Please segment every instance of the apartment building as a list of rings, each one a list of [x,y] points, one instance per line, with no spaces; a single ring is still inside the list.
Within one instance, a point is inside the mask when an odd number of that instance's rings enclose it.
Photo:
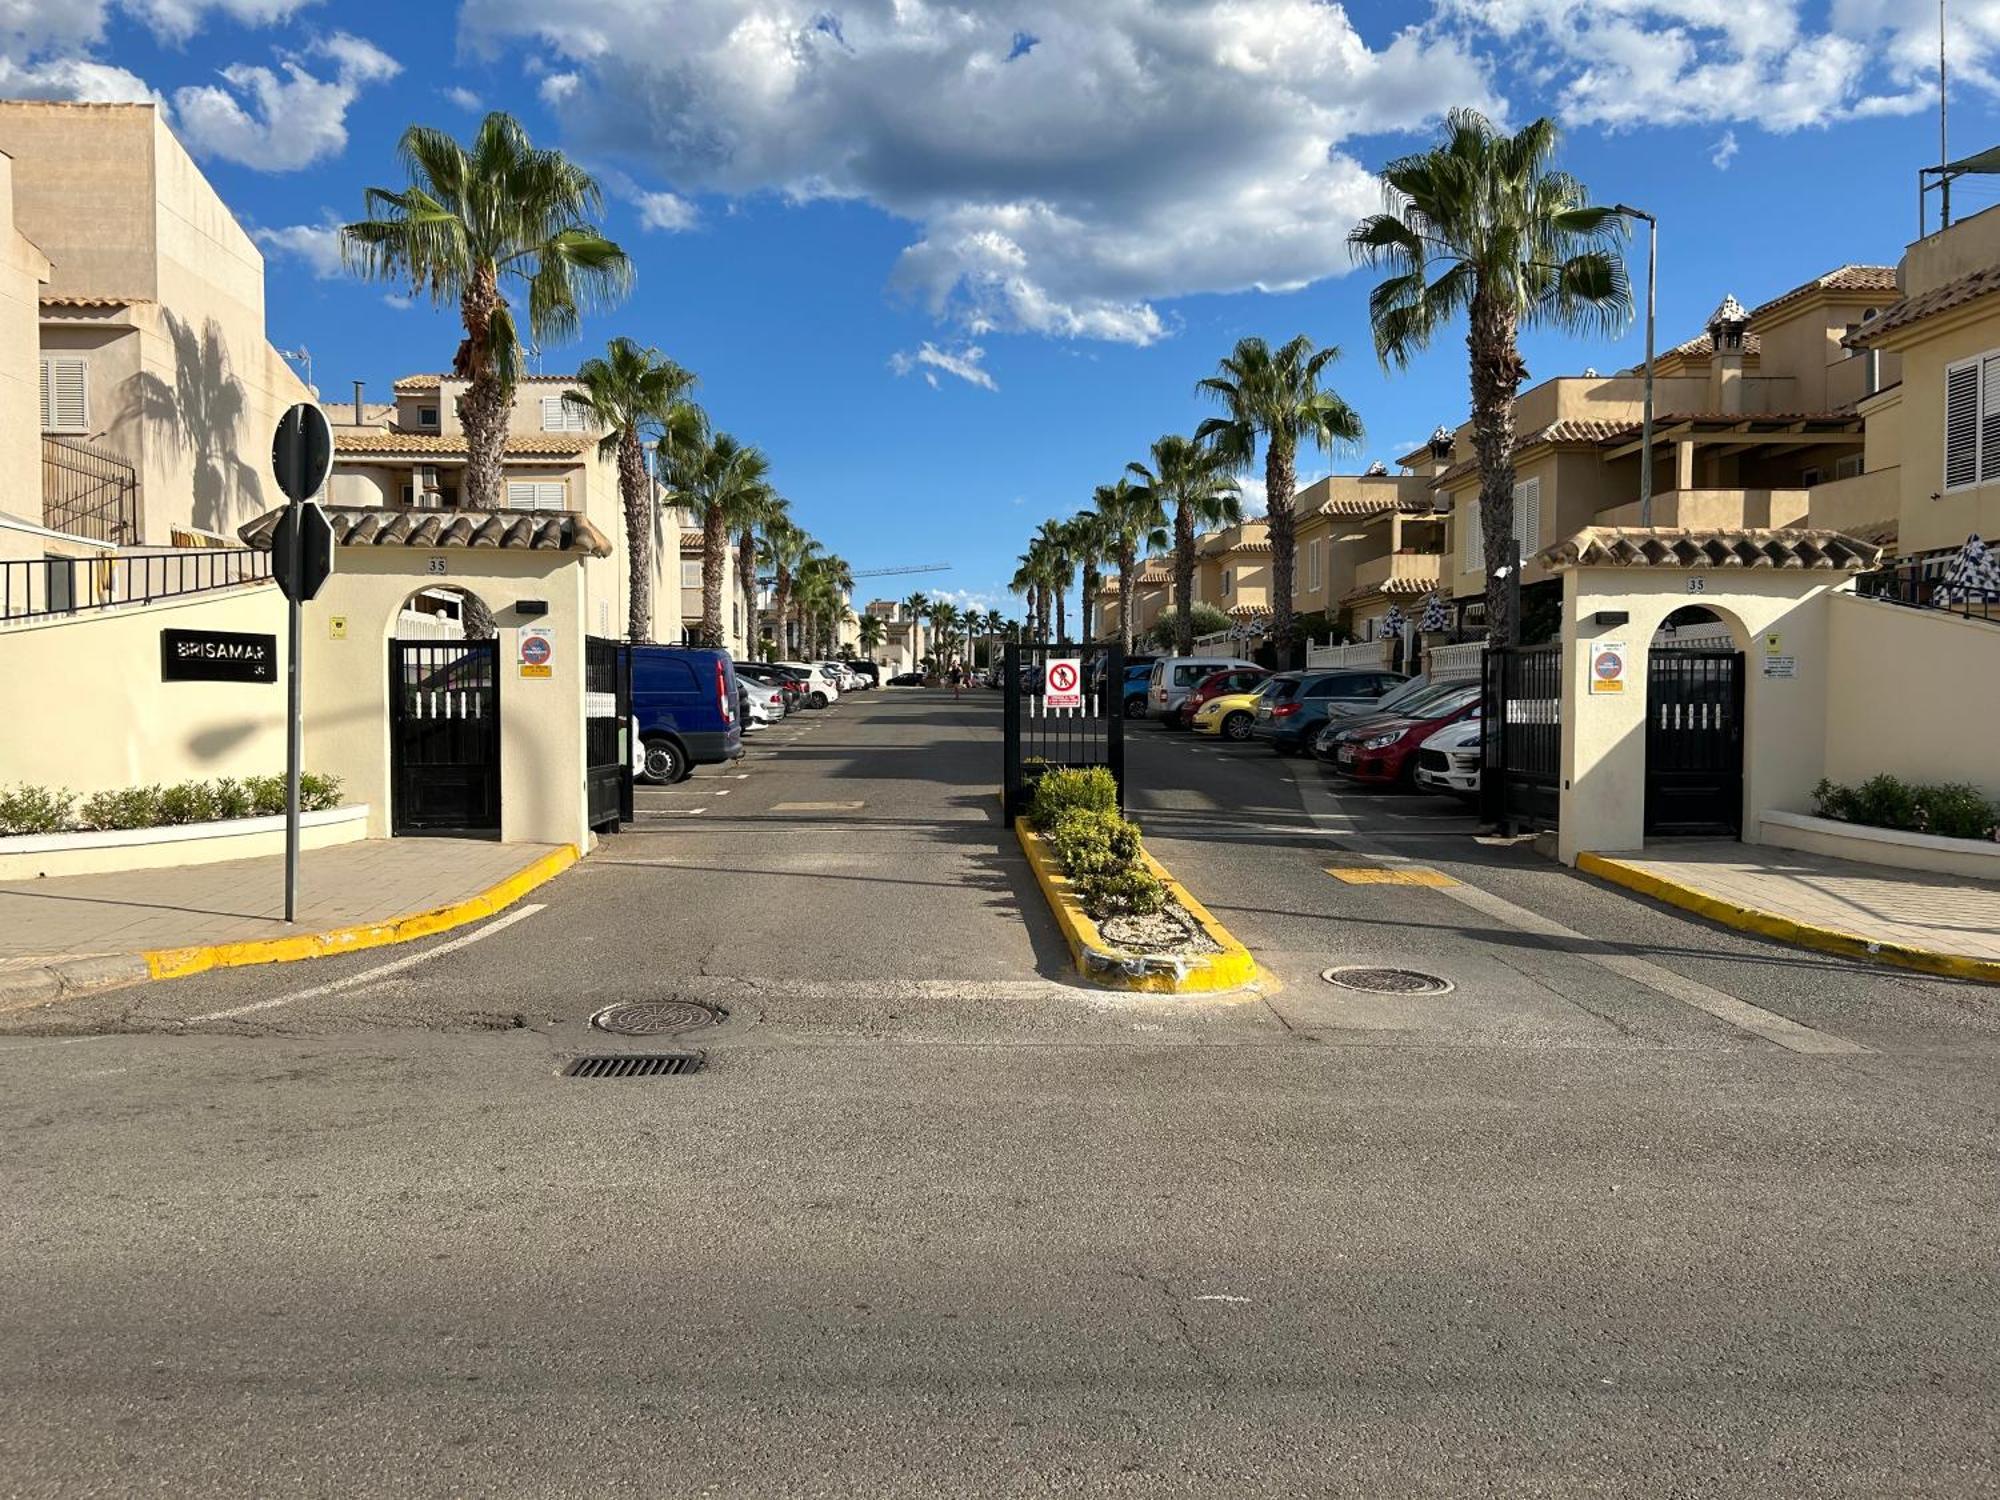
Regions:
[[[0,557],[56,559],[201,545],[235,545],[235,529],[272,507],[278,494],[270,463],[271,435],[281,411],[312,394],[266,337],[263,257],[151,104],[89,104],[10,100],[0,103],[0,472]]]

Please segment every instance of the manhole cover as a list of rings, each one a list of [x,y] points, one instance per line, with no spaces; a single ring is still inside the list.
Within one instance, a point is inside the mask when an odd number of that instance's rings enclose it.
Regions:
[[[588,1079],[619,1079],[685,1075],[699,1072],[705,1064],[706,1053],[649,1054],[627,1053],[581,1055],[573,1059],[562,1071],[562,1077]]]
[[[600,1010],[591,1019],[592,1026],[604,1032],[632,1036],[661,1036],[693,1031],[718,1024],[727,1018],[727,1010],[687,1000],[670,999],[623,1003]]]
[[[1418,971],[1397,968],[1366,966],[1332,967],[1321,972],[1323,980],[1341,987],[1369,993],[1403,995],[1439,995],[1452,992],[1455,986],[1448,980]]]

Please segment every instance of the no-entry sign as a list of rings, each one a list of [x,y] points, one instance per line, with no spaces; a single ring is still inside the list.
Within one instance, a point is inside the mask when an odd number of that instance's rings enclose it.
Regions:
[[[550,678],[553,674],[554,647],[549,627],[523,627],[518,634],[518,668],[520,676],[526,678]]]
[[[1077,658],[1059,658],[1051,660],[1048,666],[1045,690],[1045,706],[1050,709],[1078,709],[1082,708],[1081,663]]]

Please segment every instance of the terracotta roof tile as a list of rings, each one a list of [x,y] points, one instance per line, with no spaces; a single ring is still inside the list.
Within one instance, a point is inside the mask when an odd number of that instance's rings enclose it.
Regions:
[[[1817,291],[1860,292],[1893,295],[1898,289],[1896,268],[1892,266],[1847,264],[1792,288],[1753,309],[1749,315],[1752,322],[1778,309]]]
[[[2000,266],[1987,266],[1894,304],[1864,325],[1844,342],[1854,346],[1865,346],[1882,335],[1967,304],[2000,290]]]
[[[381,429],[347,427],[334,429],[336,455],[463,455],[467,451],[464,437],[459,434],[412,433]],[[568,433],[526,433],[508,435],[502,452],[507,456],[538,456],[567,457],[582,454],[600,441],[595,435]]]
[[[41,307],[93,308],[116,308],[146,303],[152,299],[124,296],[53,294],[44,293],[38,299]]]
[[[1837,531],[1805,528],[1692,530],[1669,528],[1592,527],[1540,552],[1537,561],[1552,569],[1579,566],[1616,566],[1681,568],[1865,570],[1879,563],[1883,548]]]
[[[1516,458],[1534,447],[1548,445],[1591,445],[1638,429],[1640,423],[1597,419],[1564,419],[1538,428],[1518,437],[1514,449]],[[1477,459],[1469,459],[1453,465],[1434,479],[1431,488],[1437,488],[1478,469]],[[1656,417],[1656,425],[1665,419]]]
[[[683,530],[680,534],[680,549],[683,553],[692,552],[698,553],[703,550],[704,542],[704,533],[698,530]]]
[[[421,548],[498,548],[516,550],[580,552],[599,557],[611,555],[611,542],[579,513],[551,511],[454,511],[348,507],[325,508],[337,545]],[[245,546],[267,551],[282,508],[271,511],[240,528],[238,534]]]
[[[1697,336],[1673,347],[1659,356],[1676,355],[1691,358],[1710,358],[1714,351],[1713,335],[1705,331]],[[1747,355],[1755,356],[1761,354],[1761,338],[1755,332],[1744,335],[1743,352]],[[1636,367],[1643,374],[1643,365]]]
[[[422,372],[401,377],[393,381],[393,389],[399,392],[415,392],[440,389],[443,379],[459,377],[435,373]],[[572,373],[552,374],[524,374],[517,377],[518,384],[540,383],[573,384],[577,377]]]

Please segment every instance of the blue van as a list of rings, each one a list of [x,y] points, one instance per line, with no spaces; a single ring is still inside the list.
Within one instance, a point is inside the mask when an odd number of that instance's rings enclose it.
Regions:
[[[641,752],[640,779],[656,784],[671,784],[685,779],[696,765],[721,764],[743,755],[739,689],[731,657],[722,650],[649,645],[632,646],[632,718]]]

